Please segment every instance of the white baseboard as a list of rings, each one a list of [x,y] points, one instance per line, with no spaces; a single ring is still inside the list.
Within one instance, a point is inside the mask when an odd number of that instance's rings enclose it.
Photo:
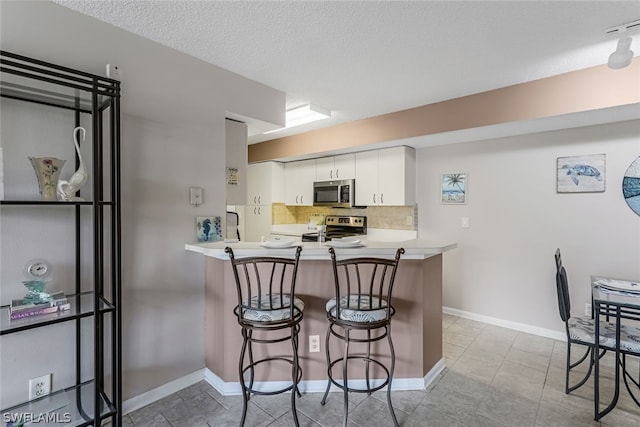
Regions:
[[[445,369],[444,359],[440,359],[424,378],[397,378],[392,381],[392,390],[396,391],[417,390],[423,390]],[[241,395],[241,390],[240,383],[236,381],[230,382],[226,382],[205,367],[205,380],[223,396]],[[327,380],[304,380],[299,383],[300,393],[324,393],[327,385]],[[265,392],[271,392],[286,387],[291,382],[281,381],[267,381],[265,382],[255,382],[254,386],[257,390]],[[350,386],[358,388],[366,388],[366,380],[350,380]],[[382,383],[385,379],[371,379],[370,383],[374,386]],[[332,385],[331,392],[341,390]]]
[[[138,395],[132,398],[127,400],[122,403],[123,414],[127,414],[143,407],[158,400],[168,396],[180,390],[196,383],[204,379],[205,375],[205,369],[201,369],[158,387]]]
[[[204,368],[136,396],[123,402],[123,414],[127,414],[172,394],[204,379],[221,394],[225,396],[240,395],[241,391],[239,382],[225,382],[207,368]],[[404,378],[394,379],[392,383],[392,390],[398,391],[415,390],[425,390],[445,368],[444,359],[440,359],[424,378]],[[299,386],[302,393],[324,393],[327,385],[327,380],[307,380],[301,382]],[[289,382],[273,381],[256,382],[256,387],[262,391],[272,391],[287,386]],[[364,379],[352,382],[354,387],[364,388],[366,384]],[[384,380],[377,379],[370,381],[374,384],[379,384]],[[340,391],[337,387],[332,386],[331,391]]]
[[[518,331],[540,336],[562,341],[566,341],[566,334],[562,332],[557,331],[516,322],[509,321],[501,319],[460,310],[443,306],[443,313],[457,316],[468,319],[477,321]]]
[[[424,377],[423,380],[424,389],[428,388],[428,387],[439,375],[446,367],[444,358],[441,358]]]

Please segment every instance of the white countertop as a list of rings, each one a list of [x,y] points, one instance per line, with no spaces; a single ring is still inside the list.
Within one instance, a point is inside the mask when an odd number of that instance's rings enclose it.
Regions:
[[[405,248],[405,253],[401,259],[424,259],[457,248],[457,242],[440,242],[424,239],[415,239],[399,242],[363,240],[364,246],[355,248],[336,248],[336,254],[340,258],[367,256],[392,258],[399,247]],[[296,247],[282,249],[266,248],[261,246],[261,242],[244,242],[226,243],[221,241],[212,243],[201,243],[185,244],[185,250],[224,260],[228,260],[228,256],[223,250],[228,246],[233,249],[237,257],[254,256],[281,256],[292,257]],[[312,242],[301,242],[297,241],[295,245],[303,247],[300,259],[307,260],[329,260],[330,256],[325,243]]]

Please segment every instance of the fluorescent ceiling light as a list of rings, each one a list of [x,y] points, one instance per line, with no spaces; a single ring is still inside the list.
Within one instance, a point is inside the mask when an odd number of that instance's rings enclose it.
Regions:
[[[265,132],[265,134],[276,132],[285,129],[325,119],[331,117],[331,111],[313,104],[308,104],[288,110],[287,109],[286,116],[285,127]]]

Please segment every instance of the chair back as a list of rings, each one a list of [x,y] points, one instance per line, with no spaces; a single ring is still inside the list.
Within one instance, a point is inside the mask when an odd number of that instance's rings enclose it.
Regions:
[[[295,319],[303,313],[294,304],[295,288],[299,259],[302,247],[298,246],[293,258],[279,257],[249,257],[235,258],[232,248],[226,246],[225,251],[229,255],[236,283],[238,303],[235,312],[240,323],[245,322],[244,314],[248,311],[255,311],[257,306],[261,310],[289,310],[289,319]]]
[[[332,246],[329,250],[332,260],[335,285],[336,307],[335,319],[341,319],[340,311],[346,309],[367,312],[377,311],[383,309],[387,312],[384,320],[388,321],[393,314],[391,301],[393,288],[398,265],[401,255],[405,252],[403,248],[397,249],[394,259],[363,257],[337,260],[335,251]]]
[[[555,259],[557,270],[558,272],[560,269],[561,266],[562,268],[562,262],[560,249],[558,247],[555,254]]]
[[[237,212],[226,211],[226,216],[226,235],[225,235],[227,239],[236,239],[240,240],[239,223],[239,216]]]
[[[558,248],[555,255],[556,267],[557,268],[556,275],[556,285],[560,318],[566,323],[571,316],[570,299],[569,294],[568,279],[566,271],[562,263],[561,256]]]

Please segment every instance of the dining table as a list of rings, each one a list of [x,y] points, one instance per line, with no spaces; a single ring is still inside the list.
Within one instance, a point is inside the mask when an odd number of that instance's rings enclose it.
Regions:
[[[626,280],[592,275],[591,279],[593,304],[595,320],[595,337],[601,337],[613,331],[600,331],[602,319],[614,326],[614,341],[613,350],[615,354],[615,376],[614,393],[612,399],[604,409],[600,410],[600,356],[600,350],[603,343],[602,339],[595,339],[594,376],[594,404],[595,420],[597,421],[614,409],[618,401],[620,393],[620,378],[621,368],[625,385],[635,403],[640,407],[640,403],[632,391],[629,381],[640,389],[639,380],[634,379],[626,370],[626,356],[640,356],[640,336],[625,334],[625,340],[637,341],[638,345],[631,348],[627,346],[621,346],[621,337],[625,332],[625,325],[640,321],[640,280]],[[607,349],[611,350],[611,346],[607,345]]]

